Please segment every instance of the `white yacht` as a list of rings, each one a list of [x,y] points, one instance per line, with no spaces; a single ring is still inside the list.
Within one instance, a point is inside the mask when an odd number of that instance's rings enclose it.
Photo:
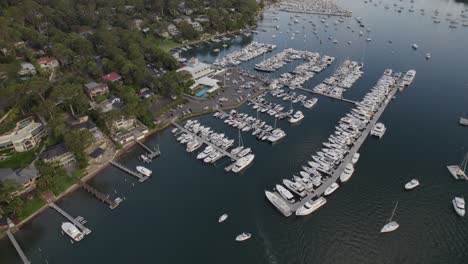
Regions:
[[[376,136],[377,137],[382,138],[382,137],[385,133],[386,132],[386,128],[384,124],[382,123],[377,123],[372,129],[370,133],[372,136]]]
[[[327,196],[331,194],[337,189],[339,188],[339,185],[335,182],[333,183],[325,190],[324,195]]]
[[[303,216],[308,215],[318,209],[326,203],[326,199],[323,197],[321,197],[316,200],[312,202],[310,201],[308,201],[302,206],[297,209],[296,214],[298,216]]]
[[[69,222],[63,222],[61,226],[62,230],[75,241],[77,241],[77,242],[83,239],[84,235],[81,232],[76,226]]]
[[[416,50],[417,48],[418,50],[418,46],[415,42],[412,46],[412,48]]]
[[[143,174],[143,175],[148,177],[151,176],[152,172],[152,171],[142,166],[136,166],[136,170],[140,173]]]
[[[304,117],[303,113],[301,111],[297,111],[289,120],[289,122],[293,124],[296,123],[300,122]]]
[[[360,157],[360,154],[356,152],[356,154],[355,152],[351,160],[351,163],[354,165],[357,163]]]
[[[143,155],[140,155],[140,159],[144,162],[146,163],[150,163],[151,162],[151,158],[150,160],[145,154],[141,154]]]
[[[268,200],[281,212],[284,216],[289,217],[291,214],[290,208],[288,204],[275,193],[269,192],[270,191],[265,191],[265,194]]]
[[[225,214],[221,215],[218,219],[218,223],[222,223],[223,222],[228,218],[228,214]]]
[[[195,141],[191,141],[187,144],[186,151],[190,153],[196,150],[202,146],[203,144],[204,143],[197,141],[199,140],[193,140]]]
[[[427,53],[425,58],[428,60],[431,58],[431,53]]]
[[[465,201],[463,197],[455,197],[452,201],[452,202],[454,209],[459,216],[464,216],[465,214]]]
[[[243,157],[250,153],[251,152],[251,148],[246,148],[242,150],[238,155],[239,157]]]
[[[286,136],[286,134],[283,130],[279,129],[274,129],[271,134],[268,138],[269,141],[273,143],[274,143],[280,140]]]
[[[310,109],[317,103],[318,99],[316,98],[312,98],[312,99],[304,101],[303,104],[304,107]]]
[[[291,203],[294,203],[294,198],[293,194],[284,187],[282,185],[278,184],[276,185],[276,189],[281,196],[286,200]]]
[[[232,169],[233,172],[237,173],[241,171],[245,168],[250,164],[251,164],[255,157],[255,155],[254,154],[250,154],[237,160]]]
[[[243,233],[239,235],[236,237],[236,241],[242,242],[243,241],[247,240],[251,238],[251,234],[249,233],[243,232]]]
[[[388,222],[388,223],[384,225],[380,232],[382,233],[386,233],[394,231],[399,228],[399,224],[395,221],[392,221],[394,214],[398,205],[398,202],[397,202],[393,210],[391,217]]]
[[[342,183],[348,181],[352,175],[354,171],[354,168],[352,164],[350,162],[346,167],[342,174],[340,176],[340,180]]]
[[[411,190],[415,188],[420,184],[418,180],[416,179],[412,179],[411,181],[405,184],[405,189],[407,190]]]
[[[231,150],[231,154],[234,155],[236,155],[244,149],[244,147],[242,146],[238,146],[240,147],[237,147]]]

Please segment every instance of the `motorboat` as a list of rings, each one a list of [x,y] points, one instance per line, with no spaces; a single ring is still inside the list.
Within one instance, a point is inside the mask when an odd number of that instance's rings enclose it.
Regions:
[[[331,194],[337,189],[339,188],[339,185],[335,182],[333,183],[324,191],[324,195],[327,196]]]
[[[354,166],[358,161],[360,157],[360,155],[357,151],[356,153],[354,153],[352,158],[351,161],[351,162]]]
[[[382,233],[386,233],[394,231],[399,228],[399,224],[395,221],[392,221],[394,215],[398,205],[398,202],[397,202],[394,208],[391,216],[387,223],[387,224],[384,225],[380,232]]]
[[[233,172],[237,173],[241,171],[246,168],[249,164],[251,164],[255,157],[255,155],[254,154],[250,154],[246,156],[241,158],[236,161],[233,168],[232,169]]]
[[[152,172],[152,171],[142,166],[136,166],[136,170],[140,173],[143,174],[143,175],[148,177],[151,176]]]
[[[354,172],[354,168],[352,164],[350,163],[348,164],[347,164],[343,172],[340,176],[340,180],[342,183],[348,181]]]
[[[251,238],[251,234],[249,233],[244,232],[240,234],[236,237],[236,241],[241,242],[247,240]]]
[[[287,201],[291,203],[293,203],[295,202],[293,194],[288,190],[286,188],[279,184],[277,184],[276,187],[276,189],[281,196]]]
[[[405,190],[411,190],[415,188],[420,184],[418,180],[416,179],[412,179],[411,181],[405,184]]]
[[[418,46],[415,42],[413,45],[412,43],[412,48],[416,50],[417,48],[418,50]]]
[[[459,216],[464,216],[465,214],[465,201],[463,197],[455,197],[452,201],[452,202],[454,209]]]
[[[372,129],[370,133],[372,136],[376,136],[377,137],[382,138],[382,137],[385,133],[386,132],[386,128],[384,124],[382,123],[377,123]]]
[[[283,215],[287,217],[291,215],[291,213],[289,205],[275,193],[267,191],[265,191],[265,194],[267,198]]]
[[[301,111],[297,111],[289,120],[290,123],[292,124],[300,122],[304,117],[303,113]]]
[[[222,223],[223,222],[228,218],[228,214],[225,214],[221,215],[218,219],[218,223]]]
[[[65,233],[75,241],[77,242],[82,240],[84,236],[83,234],[76,226],[69,222],[63,222],[61,226],[63,232]]]
[[[313,201],[308,201],[303,205],[297,209],[295,214],[298,216],[303,216],[308,215],[315,211],[321,207],[326,203],[326,199],[324,197],[319,197],[317,200]]]

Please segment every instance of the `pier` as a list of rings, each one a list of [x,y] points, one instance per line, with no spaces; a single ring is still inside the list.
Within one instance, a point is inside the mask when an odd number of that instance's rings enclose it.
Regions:
[[[123,200],[119,197],[114,200],[109,199],[109,196],[104,194],[88,184],[86,182],[80,181],[79,184],[83,189],[90,193],[94,196],[100,201],[104,203],[109,205],[110,209],[115,209],[122,201]]]
[[[349,103],[356,104],[357,102],[352,100],[341,97],[338,97],[323,93],[318,92],[301,87],[299,87],[295,89],[299,89],[313,94],[324,96],[329,98],[338,100]]]
[[[347,155],[342,162],[334,172],[322,185],[300,201],[293,204],[289,204],[291,212],[294,212],[308,201],[313,198],[320,197],[331,184],[337,181],[354,155],[359,149],[369,135],[371,130],[375,125],[394,96],[398,90],[397,85],[395,85],[392,90],[388,95],[386,100],[377,113],[373,117],[367,125],[361,136],[357,139]]]
[[[235,161],[236,161],[240,158],[235,155],[233,155],[229,152],[219,147],[207,140],[197,135],[191,131],[188,130],[184,127],[180,125],[173,121],[171,121],[172,126],[173,125],[183,132],[191,135],[201,142],[213,147],[215,150],[221,153],[225,156],[227,156],[231,159]]]
[[[91,230],[86,227],[80,222],[78,217],[76,218],[74,218],[58,206],[53,202],[50,202],[49,205],[51,207],[67,219],[78,228],[81,230],[84,235],[87,235],[91,233]]]
[[[248,99],[248,101],[255,105],[256,104],[263,108],[265,108],[269,110],[267,111],[272,110],[276,112],[280,115],[283,115],[287,117],[292,118],[292,115],[288,114],[287,114],[284,112],[278,112],[271,107],[257,101],[250,99]],[[265,114],[268,112],[264,112]],[[259,110],[257,109],[256,109],[257,111]]]
[[[141,142],[137,140],[135,140],[137,144],[141,146],[147,153],[147,157],[150,159],[153,159],[160,156],[161,154],[160,149],[159,151],[159,146],[155,147],[157,148],[152,149],[147,146]]]
[[[140,173],[137,172],[130,169],[119,163],[115,161],[110,161],[110,165],[111,164],[116,167],[129,174],[139,179],[139,182],[143,182],[149,178],[149,176],[145,176]]]
[[[21,259],[24,264],[29,264],[31,263],[27,257],[11,232],[11,228],[14,228],[15,226],[13,222],[8,218],[7,217],[8,228],[6,232],[6,233]]]

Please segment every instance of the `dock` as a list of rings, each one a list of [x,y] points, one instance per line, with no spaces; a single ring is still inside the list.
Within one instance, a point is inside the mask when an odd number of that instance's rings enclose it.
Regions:
[[[7,220],[8,228],[6,232],[6,233],[21,259],[24,264],[29,264],[31,263],[29,259],[27,257],[17,241],[16,240],[11,231],[12,229],[16,229],[15,225],[8,217]]]
[[[119,163],[115,161],[110,161],[110,165],[111,164],[116,167],[129,174],[139,179],[139,182],[143,182],[149,178],[149,176],[145,176],[137,172],[130,169]]]
[[[389,104],[391,100],[395,95],[398,90],[397,86],[395,85],[392,90],[387,97],[387,99],[384,104],[379,110],[373,117],[367,125],[361,136],[357,139],[347,155],[343,160],[343,161],[334,172],[321,186],[310,193],[306,197],[299,201],[293,204],[289,204],[291,212],[294,212],[300,207],[313,198],[320,197],[330,185],[337,181],[354,155],[359,149],[369,135],[371,130],[375,125],[386,108]]]
[[[300,87],[294,89],[297,89],[302,90],[313,94],[318,95],[324,96],[333,99],[338,100],[349,103],[354,104],[358,103],[357,102],[352,100],[341,97],[338,97],[327,94],[314,91],[306,88]]]
[[[287,117],[292,118],[292,115],[288,114],[287,114],[284,112],[278,112],[271,107],[268,106],[259,102],[255,101],[251,99],[249,99],[247,100],[253,104],[256,104],[261,106],[261,107],[269,109],[267,110],[272,110],[276,112],[280,115],[283,115]],[[264,113],[267,114],[267,112]]]
[[[459,122],[460,125],[464,126],[468,126],[468,118],[460,117]]]
[[[219,147],[207,140],[197,135],[191,131],[188,130],[184,127],[180,125],[173,121],[171,121],[171,124],[178,128],[179,130],[191,135],[195,138],[201,142],[205,143],[207,145],[211,146],[217,151],[223,154],[223,156],[227,156],[231,159],[235,161],[236,161],[240,158],[235,155],[233,155],[229,152]]]
[[[84,190],[90,193],[94,196],[100,201],[104,203],[109,205],[110,209],[115,209],[122,201],[123,200],[119,197],[113,200],[112,201],[109,197],[109,195],[106,195],[95,188],[86,183],[87,182],[80,181],[79,184]]]
[[[147,157],[150,159],[153,159],[160,156],[161,154],[160,149],[159,151],[159,146],[155,147],[157,148],[152,149],[147,146],[143,143],[137,140],[135,140],[137,144],[141,146],[147,153]]]
[[[80,222],[80,217],[74,218],[58,206],[53,202],[51,202],[50,201],[49,206],[54,209],[63,216],[67,219],[78,228],[81,230],[84,235],[89,235],[91,232],[91,230],[84,226],[82,222],[81,220]]]

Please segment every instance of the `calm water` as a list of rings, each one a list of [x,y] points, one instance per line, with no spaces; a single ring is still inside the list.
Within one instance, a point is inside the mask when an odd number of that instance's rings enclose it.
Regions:
[[[33,263],[185,263],[468,263],[468,220],[457,217],[450,206],[453,195],[468,195],[467,183],[454,181],[445,169],[446,164],[459,162],[468,145],[468,129],[457,125],[459,115],[468,114],[468,76],[466,72],[468,61],[468,28],[451,29],[443,18],[441,24],[433,24],[430,16],[436,7],[444,18],[447,12],[458,15],[467,5],[450,1],[414,1],[416,13],[400,12],[360,1],[344,0],[340,3],[371,28],[371,44],[364,41],[368,36],[359,37],[359,28],[352,17],[334,29],[335,18],[328,19],[327,32],[317,16],[303,15],[300,24],[292,24],[292,31],[299,31],[294,40],[285,34],[290,20],[290,14],[280,13],[278,22],[272,20],[275,15],[267,11],[259,23],[260,33],[250,38],[238,38],[231,43],[226,52],[238,49],[252,40],[278,44],[277,52],[287,47],[318,52],[336,57],[338,62],[351,58],[365,63],[364,75],[344,96],[358,100],[372,87],[387,67],[402,71],[412,68],[417,70],[416,82],[388,106],[382,118],[387,127],[387,133],[380,141],[370,137],[360,150],[361,157],[352,180],[343,186],[328,199],[327,205],[314,214],[303,218],[284,218],[265,199],[263,190],[272,188],[275,183],[297,171],[328,136],[339,118],[350,109],[351,105],[322,98],[313,110],[305,111],[306,117],[300,126],[291,127],[284,121],[277,123],[289,134],[282,142],[274,146],[256,141],[250,134],[243,134],[244,144],[253,148],[256,155],[255,163],[243,175],[225,174],[223,168],[228,163],[222,161],[215,167],[201,164],[179,144],[167,130],[148,140],[147,145],[160,145],[163,156],[150,165],[154,176],[143,184],[113,168],[106,168],[91,184],[112,194],[115,190],[127,200],[113,212],[80,189],[57,203],[71,214],[85,217],[93,233],[79,243],[72,244],[60,232],[61,215],[49,209],[25,226],[15,235]],[[390,215],[397,199],[400,203],[395,218],[401,224],[398,232],[382,235],[378,232]],[[0,263],[21,263],[8,240],[0,240]],[[198,118],[204,123],[237,139],[237,132],[211,116]],[[143,151],[136,148],[122,158],[121,162],[131,167],[139,163],[135,157]],[[212,61],[217,57],[209,46],[194,51],[203,60]],[[421,186],[413,192],[403,192],[403,184],[414,177],[420,178]],[[336,64],[308,82],[306,86],[311,88],[336,69]],[[251,232],[254,238],[244,243],[235,243],[235,236],[244,231]],[[226,223],[217,225],[217,218],[226,211],[230,216]],[[313,20],[318,26],[319,35],[315,36],[307,20]],[[241,66],[249,70],[263,57]],[[410,2],[386,1],[391,7],[395,2],[409,7]],[[254,114],[250,106],[243,106],[240,110]],[[293,66],[286,66],[274,75],[291,70]],[[424,57],[427,52],[432,52],[432,60],[426,61]],[[411,43],[418,43],[420,48],[416,51],[411,49]],[[332,44],[328,36],[338,40],[339,44]],[[426,8],[426,15],[420,15],[419,8]],[[277,23],[282,27],[278,31],[273,28]],[[273,122],[269,117],[262,115],[264,119]]]

